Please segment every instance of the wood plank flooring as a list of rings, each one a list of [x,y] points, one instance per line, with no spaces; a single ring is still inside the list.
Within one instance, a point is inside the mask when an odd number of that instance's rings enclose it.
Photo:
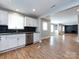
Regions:
[[[79,42],[76,42],[77,38],[77,35],[73,34],[65,34],[67,35],[57,36],[59,37],[55,36],[50,36],[50,39],[46,39],[44,40],[40,43],[30,45],[23,48],[17,49],[13,51],[5,52],[7,53],[0,54],[0,59],[79,59]]]

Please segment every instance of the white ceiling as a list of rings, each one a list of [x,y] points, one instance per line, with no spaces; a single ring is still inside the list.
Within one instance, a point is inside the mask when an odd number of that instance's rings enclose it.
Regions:
[[[79,5],[79,0],[62,0],[64,1],[60,4],[55,6],[55,8],[50,9],[48,13],[45,14],[41,17],[49,16],[47,15],[51,16],[59,12],[73,7]]]
[[[16,11],[14,10],[19,9],[19,12],[23,13],[27,15],[39,17],[42,16],[52,14],[57,11],[62,10],[66,7],[69,5],[73,6],[71,5],[75,4],[77,4],[78,3],[79,5],[78,1],[79,3],[79,0],[0,0],[0,7],[2,7],[12,10]],[[32,10],[33,8],[37,10],[34,12]],[[54,5],[56,6],[54,8],[50,8]],[[60,8],[63,7],[64,7],[64,8]],[[72,3],[73,3],[74,4],[72,4]]]
[[[3,7],[13,10],[19,9],[19,12],[26,13],[24,14],[36,16],[40,16],[45,13],[49,10],[50,10],[50,7],[55,4],[59,4],[64,0],[0,0],[0,6]],[[33,12],[32,9],[36,9],[36,12]]]
[[[55,14],[51,17],[52,21],[52,23],[56,23],[56,24],[60,23],[70,25],[74,24],[78,24],[78,19],[79,11],[76,11],[79,9],[79,5],[74,7],[73,7],[62,11]]]
[[[79,5],[78,5],[76,6],[75,6],[71,8],[61,11],[55,14],[56,15],[67,16],[71,15],[69,16],[74,15],[79,15],[79,11],[76,10],[79,10]]]
[[[73,25],[78,24],[78,16],[76,15],[73,15],[69,16],[57,16],[51,17],[51,23],[58,24],[69,25]]]

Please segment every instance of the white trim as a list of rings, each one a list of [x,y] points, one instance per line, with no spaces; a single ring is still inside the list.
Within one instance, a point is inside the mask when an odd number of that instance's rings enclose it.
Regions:
[[[49,38],[51,36],[45,36],[47,37],[42,37],[41,40],[43,40]]]
[[[12,48],[6,50],[0,51],[0,53],[4,53],[10,51],[20,48],[25,47],[25,45],[20,45],[22,46],[19,46]]]

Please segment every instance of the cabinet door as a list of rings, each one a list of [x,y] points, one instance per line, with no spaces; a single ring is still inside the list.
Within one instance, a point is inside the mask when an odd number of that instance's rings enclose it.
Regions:
[[[30,18],[30,26],[33,27],[34,27],[34,23],[33,18]]]
[[[8,44],[7,46],[8,42],[6,38],[6,36],[0,36],[0,51],[2,51],[8,49]]]
[[[0,10],[0,25],[8,25],[8,12]]]
[[[18,42],[17,40],[18,46],[25,45],[25,41],[26,37],[25,39],[25,34],[18,34],[17,36]]]
[[[2,49],[1,38],[0,36],[0,52]]]
[[[34,33],[33,38],[34,39],[33,42],[35,43],[40,41],[40,37],[39,33]]]
[[[31,17],[30,22],[31,26],[33,27],[37,27],[37,20],[32,18]]]
[[[26,17],[26,26],[31,26],[31,22],[29,21],[31,21],[29,17]]]
[[[26,26],[37,27],[37,20],[29,17],[24,18],[26,19],[25,21],[26,25],[25,23]]]
[[[37,20],[35,19],[33,19],[33,27],[37,27]]]
[[[26,18],[25,16],[24,22],[24,26],[26,26]]]
[[[15,35],[7,35],[8,47],[8,49],[12,48],[17,47],[17,36]]]
[[[8,24],[8,28],[11,29],[24,29],[24,17],[22,15],[18,15],[17,13],[17,15],[14,13],[10,13],[9,15]]]

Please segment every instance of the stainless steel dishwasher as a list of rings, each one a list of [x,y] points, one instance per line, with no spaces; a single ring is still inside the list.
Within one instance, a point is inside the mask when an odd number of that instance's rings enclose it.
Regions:
[[[27,32],[26,35],[26,45],[34,44],[33,43],[33,33],[31,32]]]

